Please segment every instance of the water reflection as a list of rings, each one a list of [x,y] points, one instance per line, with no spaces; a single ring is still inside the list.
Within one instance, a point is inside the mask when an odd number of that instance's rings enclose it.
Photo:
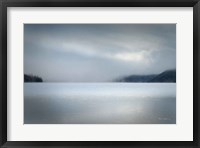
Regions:
[[[176,124],[176,84],[172,83],[166,84],[152,83],[154,84],[146,83],[116,83],[86,84],[54,83],[56,84],[50,83],[24,83],[24,123],[27,124]]]

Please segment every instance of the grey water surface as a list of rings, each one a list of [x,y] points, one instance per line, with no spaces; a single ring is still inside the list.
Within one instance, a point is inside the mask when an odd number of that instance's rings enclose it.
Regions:
[[[27,124],[176,124],[176,83],[24,83],[24,123]]]

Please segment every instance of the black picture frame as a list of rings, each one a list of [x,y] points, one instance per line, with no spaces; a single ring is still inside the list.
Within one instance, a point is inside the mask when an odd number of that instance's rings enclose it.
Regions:
[[[200,112],[199,89],[199,77],[200,71],[199,64],[200,58],[199,54],[200,46],[200,4],[199,0],[1,0],[0,7],[1,13],[0,17],[1,23],[1,34],[0,43],[1,47],[0,54],[0,114],[0,146],[6,148],[14,147],[18,148],[25,147],[85,147],[163,147],[167,148],[180,147],[189,148],[200,147],[200,130],[199,126],[200,120]],[[193,7],[193,128],[193,141],[114,141],[55,141],[7,141],[7,8],[9,7]]]

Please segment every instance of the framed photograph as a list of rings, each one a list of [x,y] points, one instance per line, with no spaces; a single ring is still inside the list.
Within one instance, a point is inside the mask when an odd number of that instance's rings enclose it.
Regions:
[[[1,43],[1,85],[0,98],[1,108],[0,112],[1,142],[1,147],[89,147],[173,147],[199,147],[199,83],[199,36],[200,4],[198,0],[176,0],[172,1],[166,0],[162,1],[156,0],[129,0],[123,1],[119,0],[97,1],[65,0],[61,1],[51,0],[31,0],[25,1],[10,0],[1,2],[1,30],[2,34]]]

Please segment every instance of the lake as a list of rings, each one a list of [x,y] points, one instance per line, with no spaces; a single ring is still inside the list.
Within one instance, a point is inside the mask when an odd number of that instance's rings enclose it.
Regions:
[[[24,83],[24,123],[27,124],[176,124],[176,83]]]

